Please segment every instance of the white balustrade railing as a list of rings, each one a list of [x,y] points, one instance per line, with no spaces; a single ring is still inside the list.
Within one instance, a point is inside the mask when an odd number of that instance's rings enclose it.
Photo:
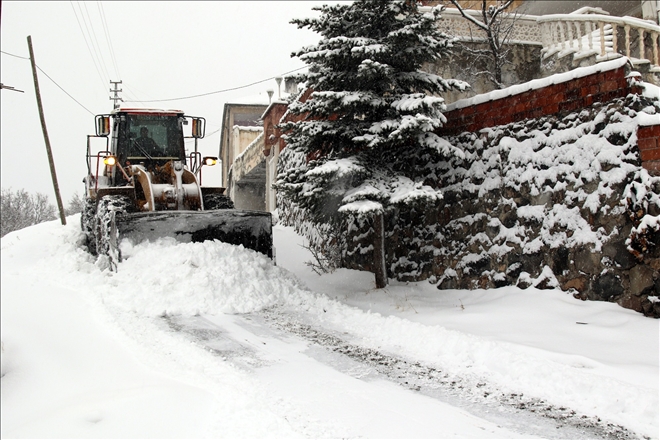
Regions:
[[[509,19],[514,20],[515,25],[508,39],[509,43],[542,44],[544,58],[556,54],[560,56],[573,53],[575,58],[596,55],[599,60],[623,56],[630,58],[635,63],[650,62],[653,71],[660,71],[660,26],[650,21],[629,17],[615,17],[600,9],[587,7],[570,14],[558,14],[539,16],[510,14]],[[442,18],[438,24],[441,30],[462,40],[478,41],[485,39],[485,33],[478,29],[462,16],[458,10],[449,8],[442,12]],[[481,20],[480,11],[469,10],[465,11]],[[431,9],[424,6],[421,10]]]
[[[573,53],[576,58],[593,54],[602,59],[625,55],[634,62],[650,62],[654,70],[660,69],[659,47],[660,43],[660,26],[648,21],[629,17],[616,17],[600,14],[557,14],[539,17],[537,20],[541,28],[544,57],[548,57],[555,54],[564,55]]]
[[[463,17],[457,9],[451,8],[447,8],[441,14],[441,19],[438,23],[439,29],[451,36],[461,40],[476,41],[485,41],[486,35],[484,31],[478,28]],[[511,43],[541,44],[541,37],[540,28],[537,22],[538,16],[524,15],[513,12],[504,15],[503,19],[515,24],[515,25],[508,36],[507,41]],[[480,21],[482,20],[481,11],[473,10],[466,10],[465,12],[473,16]],[[420,11],[424,12],[429,11],[432,7],[420,7]]]

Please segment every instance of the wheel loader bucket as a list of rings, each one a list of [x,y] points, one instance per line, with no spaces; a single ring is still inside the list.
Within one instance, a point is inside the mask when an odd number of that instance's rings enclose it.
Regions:
[[[130,213],[122,213],[117,215],[115,219],[120,241],[127,239],[136,244],[146,240],[153,241],[162,237],[172,237],[181,242],[200,242],[208,240],[216,240],[235,245],[240,245],[266,255],[271,259],[273,255],[272,222],[271,213],[265,212],[228,209],[224,210],[200,211],[165,211]]]

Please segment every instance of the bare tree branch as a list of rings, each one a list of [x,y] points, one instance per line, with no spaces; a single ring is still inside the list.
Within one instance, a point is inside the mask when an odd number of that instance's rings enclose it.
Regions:
[[[518,15],[514,13],[509,25],[503,25],[503,20],[505,20],[507,14],[506,10],[512,5],[514,0],[509,0],[503,1],[496,6],[488,6],[487,0],[481,0],[481,11],[482,21],[467,13],[463,7],[459,4],[459,0],[448,0],[451,4],[455,6],[462,16],[486,34],[486,40],[490,48],[490,56],[492,63],[493,71],[487,75],[489,79],[495,83],[498,88],[503,88],[502,77],[502,68],[506,63],[506,57],[509,51],[503,49],[504,45],[508,40],[514,27]]]
[[[479,28],[485,31],[488,31],[488,26],[482,22],[478,20],[477,20],[473,17],[465,12],[463,8],[458,4],[458,0],[450,0],[453,5],[458,9],[462,16]]]

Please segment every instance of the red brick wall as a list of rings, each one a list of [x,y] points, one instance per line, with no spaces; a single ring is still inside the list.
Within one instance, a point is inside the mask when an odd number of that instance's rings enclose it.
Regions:
[[[660,175],[660,125],[653,125],[651,126],[639,126],[637,132],[637,142],[640,152],[644,168],[653,174]]]
[[[443,128],[437,132],[442,135],[456,134],[466,131],[474,132],[484,128],[507,124],[526,119],[568,112],[589,106],[596,102],[607,102],[613,99],[626,96],[632,92],[640,92],[634,87],[630,87],[626,78],[625,66],[608,71],[601,72],[545,87],[471,106],[444,112],[447,122]]]
[[[276,128],[278,124],[285,122],[296,122],[304,119],[307,115],[287,115],[284,122],[282,119],[288,108],[288,104],[284,103],[275,103],[268,108],[263,116],[263,124],[266,134],[264,155],[269,155],[271,147],[277,144],[280,151],[284,149],[286,145],[285,141],[281,137],[282,133],[280,129]],[[308,89],[299,97],[300,101],[304,102],[308,99],[312,92],[312,89]],[[269,126],[273,126],[273,134],[274,138],[271,142],[269,139],[270,135],[268,133]]]
[[[642,91],[636,85],[630,86],[626,77],[626,68],[623,66],[612,70],[596,73],[564,82],[463,108],[453,110],[443,113],[448,121],[437,133],[441,135],[457,134],[466,131],[475,132],[481,129],[554,114],[566,113],[590,106],[596,102],[606,102]],[[638,142],[644,167],[654,173],[660,174],[660,126],[644,126],[638,128]],[[279,124],[287,108],[286,104],[276,103],[269,108],[264,116],[264,129],[267,130],[270,123],[274,127]],[[270,153],[270,146],[279,143],[280,151],[286,146],[279,129],[274,129],[275,142],[270,144],[266,138],[266,156]],[[302,102],[308,99],[312,92],[310,88],[301,97]],[[288,116],[287,121],[300,120],[304,119],[304,114],[296,117]]]
[[[267,157],[270,153],[271,148],[279,142],[280,144],[280,149],[282,149],[284,145],[284,141],[280,138],[281,134],[280,130],[276,128],[287,109],[288,105],[284,103],[273,103],[266,111],[263,117],[263,124],[265,136],[264,143],[265,148],[264,153]],[[269,128],[272,128],[272,134],[275,138],[274,140],[270,140]]]
[[[606,102],[635,93],[642,92],[637,85],[630,86],[626,77],[625,65],[623,67],[570,80],[565,82],[478,104],[445,112],[447,122],[437,133],[441,135],[457,134],[466,131],[475,132],[481,129],[544,116],[570,112],[587,107],[596,102]],[[660,125],[640,126],[637,133],[639,147],[643,166],[654,174],[660,175]]]

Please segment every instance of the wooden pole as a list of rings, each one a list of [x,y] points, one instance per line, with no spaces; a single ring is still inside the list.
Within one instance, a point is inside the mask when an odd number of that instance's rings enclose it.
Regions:
[[[374,242],[373,247],[374,265],[374,269],[376,288],[383,288],[387,286],[388,282],[386,269],[385,256],[384,231],[384,216],[383,212],[377,212],[374,216]]]
[[[43,109],[39,87],[35,60],[33,50],[31,36],[28,36],[27,38],[33,75],[34,81],[35,91],[38,107],[42,128],[44,138],[50,167],[51,174],[62,225],[66,225],[66,218],[60,194],[56,173],[51,147],[47,131]]]

